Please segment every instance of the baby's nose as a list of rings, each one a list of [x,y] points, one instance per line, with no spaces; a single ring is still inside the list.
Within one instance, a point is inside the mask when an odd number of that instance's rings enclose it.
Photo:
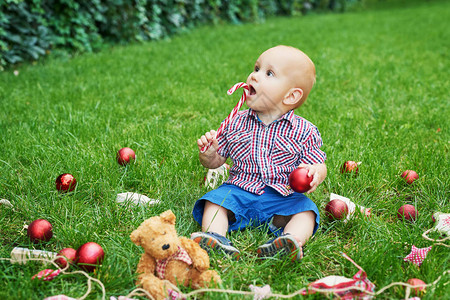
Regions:
[[[163,250],[166,250],[170,248],[170,244],[164,244],[162,247]]]

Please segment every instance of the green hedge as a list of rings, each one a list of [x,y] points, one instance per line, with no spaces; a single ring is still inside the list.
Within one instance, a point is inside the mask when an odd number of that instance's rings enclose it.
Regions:
[[[133,41],[142,41],[159,39],[190,28],[202,23],[230,22],[234,23],[259,21],[268,16],[279,15],[297,15],[306,13],[310,10],[321,9],[344,10],[346,5],[358,2],[358,0],[199,0],[92,0],[88,1],[76,0],[0,0],[0,70],[9,65],[13,65],[24,61],[35,60],[49,53],[53,49],[66,49],[70,51],[89,52],[98,49],[106,43],[127,43]]]

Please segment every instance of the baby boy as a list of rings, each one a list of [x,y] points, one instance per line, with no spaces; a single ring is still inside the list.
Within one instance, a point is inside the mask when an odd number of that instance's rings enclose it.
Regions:
[[[296,48],[280,45],[267,50],[260,55],[246,82],[249,87],[246,103],[249,109],[239,112],[217,139],[215,130],[207,132],[197,140],[199,150],[209,144],[212,146],[205,152],[199,154],[200,162],[207,168],[214,169],[225,163],[228,157],[233,161],[228,180],[216,189],[209,192],[196,202],[193,211],[194,218],[202,227],[202,232],[192,233],[191,238],[207,250],[219,250],[235,258],[239,258],[240,253],[226,236],[227,232],[253,226],[266,225],[276,237],[261,245],[257,249],[258,256],[265,258],[277,255],[288,255],[293,261],[299,261],[303,256],[302,246],[316,232],[320,219],[318,208],[313,201],[303,194],[295,192],[290,188],[288,178],[290,173],[297,168],[305,168],[313,179],[307,192],[312,193],[326,177],[327,169],[325,164],[326,154],[321,150],[322,140],[317,127],[303,118],[294,114],[294,110],[305,102],[315,82],[315,66],[308,56]]]

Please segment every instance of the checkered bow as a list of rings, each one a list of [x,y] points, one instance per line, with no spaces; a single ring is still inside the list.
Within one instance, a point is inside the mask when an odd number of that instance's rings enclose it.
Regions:
[[[190,265],[193,263],[191,258],[189,256],[185,249],[179,247],[177,252],[171,256],[165,259],[159,260],[157,260],[156,272],[158,277],[161,279],[165,279],[165,273],[167,265],[170,261],[171,260],[179,260],[184,262]]]

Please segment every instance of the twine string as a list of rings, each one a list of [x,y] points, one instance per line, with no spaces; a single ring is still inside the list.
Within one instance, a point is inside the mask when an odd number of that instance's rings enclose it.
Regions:
[[[87,273],[86,272],[77,270],[78,271],[66,272],[66,271],[70,266],[70,264],[67,264],[64,268],[60,268],[55,262],[56,259],[61,257],[66,258],[62,256],[57,256],[52,260],[50,260],[46,258],[33,258],[29,257],[25,258],[27,262],[28,261],[39,261],[49,263],[53,265],[58,269],[60,270],[60,274],[64,274],[68,275],[75,274],[81,274],[87,278],[87,290],[85,294],[81,297],[80,297],[76,299],[82,300],[86,298],[92,291],[92,281],[96,282],[101,288],[102,292],[102,300],[106,300],[106,290],[103,283],[98,279],[95,278],[91,276]],[[11,261],[11,259],[9,258],[0,258],[0,260]]]
[[[334,294],[351,290],[363,292],[368,295],[375,296],[379,295],[388,289],[394,286],[403,286],[407,288],[407,294],[409,289],[434,286],[441,280],[444,275],[450,274],[450,270],[446,270],[434,281],[432,283],[421,285],[413,285],[402,282],[394,282],[382,288],[376,292],[372,292],[367,290],[362,287],[354,286],[340,288],[322,289],[313,287],[309,287],[298,290],[290,294],[267,293],[267,297],[274,297],[286,299],[295,297],[307,291],[311,291],[325,293],[334,293]],[[188,298],[195,295],[207,292],[212,293],[247,295],[248,296],[255,295],[258,293],[251,291],[246,291],[212,288],[205,288],[192,291],[188,293],[184,293],[176,286],[168,280],[163,280],[172,289],[178,293],[181,298]],[[54,261],[43,258],[26,258],[30,261],[41,261],[54,264],[59,270],[60,268],[62,274],[70,275],[71,274],[83,274],[88,280],[87,284],[88,286],[86,293],[81,297],[76,299],[83,300],[92,292],[92,281],[96,282],[101,287],[102,293],[102,300],[106,299],[106,291],[102,282],[83,271],[64,272],[68,267],[62,269],[54,263]],[[147,291],[141,288],[136,288],[127,295],[128,298],[134,295],[142,295],[139,293],[143,293],[150,299],[154,299]],[[11,260],[4,258],[0,258],[0,260]],[[445,285],[449,284],[450,280],[443,284]]]
[[[156,299],[146,290],[142,288],[137,288],[133,290],[125,297],[127,298],[131,298],[133,296],[144,296],[144,295],[148,297],[149,299],[154,300]]]
[[[323,289],[312,287],[308,287],[297,291],[290,294],[285,294],[269,293],[266,297],[288,298],[292,298],[306,291],[310,291],[330,293],[337,293],[352,290],[360,291],[372,296],[376,296],[381,294],[386,290],[394,286],[400,285],[410,289],[425,287],[430,287],[437,284],[445,274],[450,274],[450,270],[446,270],[434,281],[431,283],[423,285],[412,285],[407,283],[401,282],[394,282],[386,286],[375,292],[368,291],[362,287],[354,286],[341,288]],[[255,295],[255,292],[247,291],[240,291],[224,289],[206,289],[198,289],[190,292],[186,294],[180,293],[183,297],[187,298],[195,295],[200,293],[211,292],[247,295]],[[450,280],[449,281],[444,284],[448,284]]]
[[[450,248],[450,245],[444,244],[440,242],[443,242],[450,239],[450,236],[448,236],[442,239],[433,239],[429,237],[428,238],[428,233],[431,233],[429,232],[434,231],[434,228],[433,228],[426,230],[422,235],[423,238],[429,241],[436,242],[438,242],[433,244],[436,245],[441,245]]]
[[[294,297],[309,291],[325,293],[334,293],[334,294],[351,290],[363,292],[368,295],[375,296],[382,294],[386,290],[394,286],[406,286],[405,299],[408,299],[412,289],[430,287],[435,285],[446,275],[450,274],[450,270],[446,270],[435,280],[430,284],[412,285],[408,283],[400,282],[393,282],[375,292],[369,291],[362,287],[352,286],[341,288],[321,289],[310,286],[296,291],[290,294],[280,294],[268,292],[264,297],[274,297],[286,299]],[[56,264],[55,260],[64,256],[57,256],[51,260],[46,258],[36,258],[26,257],[25,260],[30,261],[40,261],[50,263],[60,270],[61,274],[81,274],[87,278],[87,291],[83,296],[76,299],[83,300],[92,292],[92,282],[96,283],[101,287],[102,293],[102,300],[106,300],[106,290],[104,285],[100,280],[93,277],[83,271],[79,271],[65,272],[71,266],[68,264],[63,268]],[[207,292],[212,293],[232,294],[254,296],[258,294],[253,291],[246,291],[212,288],[204,288],[194,290],[188,293],[184,293],[175,285],[167,280],[163,280],[170,288],[178,293],[180,298],[188,298],[195,295]],[[134,295],[140,296],[144,295],[151,299],[155,299],[149,292],[142,288],[138,287],[130,292],[126,297],[128,298]],[[439,240],[433,240],[426,235],[433,229],[431,229],[424,232],[422,236],[429,241],[435,241],[434,245],[442,245],[449,248],[450,246],[439,242],[450,240],[450,236]],[[343,256],[355,265],[359,270],[364,270],[345,253],[341,252]],[[11,261],[11,258],[0,258],[0,261]],[[443,284],[446,285],[450,283],[450,279]]]

